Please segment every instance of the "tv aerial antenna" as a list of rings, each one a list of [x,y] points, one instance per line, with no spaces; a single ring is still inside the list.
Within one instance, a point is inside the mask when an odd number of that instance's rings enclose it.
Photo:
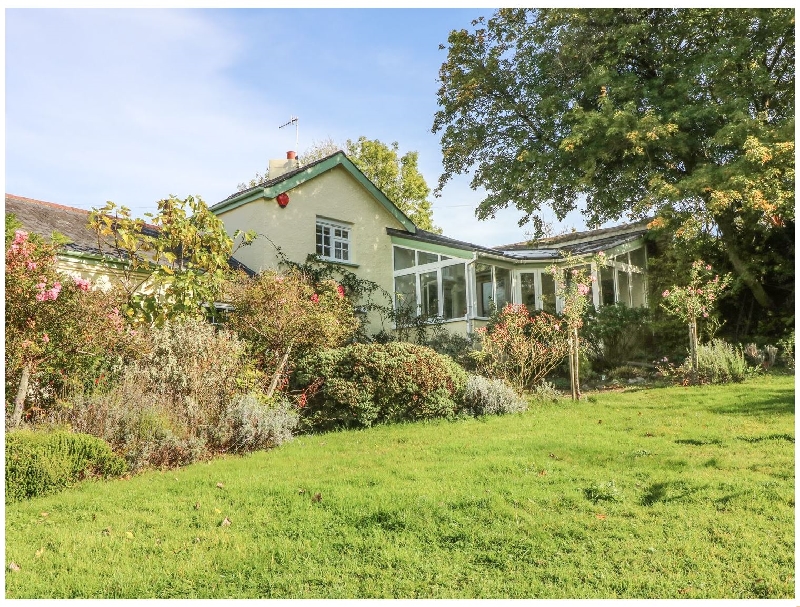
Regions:
[[[299,144],[299,118],[290,114],[290,120],[277,128],[281,129],[294,123],[296,130],[296,138],[295,151],[297,151]]]

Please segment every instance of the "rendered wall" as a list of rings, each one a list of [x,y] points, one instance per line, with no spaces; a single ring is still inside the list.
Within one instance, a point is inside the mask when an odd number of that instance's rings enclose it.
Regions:
[[[234,254],[237,259],[256,272],[278,268],[277,246],[292,261],[301,263],[316,250],[315,230],[317,217],[351,224],[351,263],[342,264],[344,269],[351,271],[360,278],[373,281],[391,294],[393,288],[391,239],[386,232],[387,227],[403,229],[403,225],[381,206],[344,168],[338,166],[286,192],[289,196],[289,204],[282,209],[274,199],[260,199],[218,214],[230,235],[236,230],[254,230],[260,235],[252,245],[240,249]],[[372,329],[376,331],[382,326],[376,314],[369,317]],[[377,303],[386,305],[391,302],[380,299]]]

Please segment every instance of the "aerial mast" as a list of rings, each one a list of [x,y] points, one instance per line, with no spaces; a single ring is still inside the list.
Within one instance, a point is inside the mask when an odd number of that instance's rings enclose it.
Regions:
[[[299,127],[298,118],[290,114],[290,120],[278,127],[280,129],[290,125],[294,124],[296,128],[296,138],[295,151],[299,150],[298,149],[299,143]]]

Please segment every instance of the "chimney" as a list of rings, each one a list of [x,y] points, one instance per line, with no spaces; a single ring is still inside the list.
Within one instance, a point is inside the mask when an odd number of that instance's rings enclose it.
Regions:
[[[298,168],[299,168],[299,162],[296,156],[296,151],[288,151],[286,154],[286,160],[280,159],[270,159],[269,164],[269,172],[268,179],[273,179]]]

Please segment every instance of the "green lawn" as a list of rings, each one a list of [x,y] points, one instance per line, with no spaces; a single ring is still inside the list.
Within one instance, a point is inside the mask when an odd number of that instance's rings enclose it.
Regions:
[[[20,565],[19,572],[6,571],[6,597],[276,597],[581,598],[590,597],[739,598],[794,598],[794,377],[768,377],[733,386],[652,389],[596,394],[581,402],[538,406],[526,414],[483,419],[392,426],[300,438],[271,452],[221,459],[174,471],[146,473],[129,480],[87,483],[60,494],[6,507],[6,562]]]

